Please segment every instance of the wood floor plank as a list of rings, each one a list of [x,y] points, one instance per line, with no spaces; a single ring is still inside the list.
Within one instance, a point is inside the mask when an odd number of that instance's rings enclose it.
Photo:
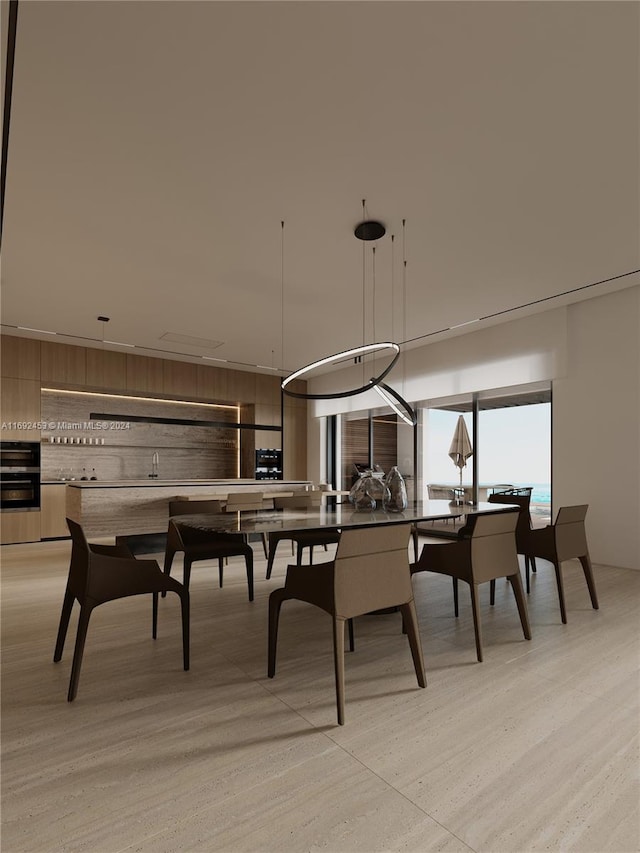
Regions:
[[[488,588],[481,593],[485,662],[476,663],[470,604],[461,586],[460,617],[454,618],[450,579],[426,574],[413,579],[429,686],[419,690],[398,613],[356,619],[356,651],[346,659],[346,725],[336,726],[331,627],[327,615],[299,602],[287,602],[282,610],[276,678],[266,678],[267,598],[282,582],[289,555],[284,548],[267,582],[258,545],[255,550],[256,596],[249,604],[242,561],[230,560],[223,589],[218,589],[216,562],[195,565],[192,576],[192,667],[182,671],[179,606],[171,597],[160,602],[159,639],[150,639],[150,602],[146,596],[112,602],[94,611],[76,702],[65,702],[77,616],[72,619],[63,661],[53,665],[52,654],[69,559],[68,541],[2,547],[2,853],[216,851],[463,851],[521,853],[536,850],[635,853],[640,847],[638,803],[638,693],[640,572],[595,566],[601,609],[593,612],[578,563],[565,567],[568,625],[561,624],[552,567],[539,566],[528,601],[534,639],[524,641],[511,589],[498,582],[495,607],[488,605]]]

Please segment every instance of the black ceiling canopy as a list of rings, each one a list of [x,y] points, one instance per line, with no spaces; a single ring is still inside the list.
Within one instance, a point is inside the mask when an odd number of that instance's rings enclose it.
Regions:
[[[386,229],[384,225],[378,221],[372,220],[368,220],[359,223],[354,230],[354,233],[357,238],[364,241],[371,241],[379,239],[386,233]]]

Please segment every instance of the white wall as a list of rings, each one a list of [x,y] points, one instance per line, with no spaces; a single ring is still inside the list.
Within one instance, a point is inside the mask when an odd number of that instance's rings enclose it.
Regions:
[[[411,404],[478,391],[552,380],[553,396],[552,473],[554,508],[571,503],[589,503],[588,532],[592,558],[595,562],[640,569],[640,285],[623,290],[407,351],[406,365],[398,364],[385,381],[397,388]],[[375,391],[349,398],[313,401],[310,405],[308,477],[320,480],[320,445],[317,418],[324,415],[379,407],[379,399]],[[361,368],[351,368],[314,378],[307,387],[313,393],[350,387],[361,375]]]
[[[552,414],[552,476],[554,509],[567,504],[588,503],[587,528],[592,559],[597,562],[640,569],[640,288],[633,288],[573,305],[568,314],[568,361],[566,375],[553,381]]]

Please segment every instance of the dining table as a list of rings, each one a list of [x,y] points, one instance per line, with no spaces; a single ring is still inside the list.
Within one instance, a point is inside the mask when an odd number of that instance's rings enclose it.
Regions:
[[[393,512],[380,508],[366,511],[356,510],[352,504],[339,504],[335,507],[321,506],[304,509],[266,509],[254,511],[227,512],[222,514],[210,514],[198,513],[181,515],[175,519],[181,525],[204,531],[219,533],[239,534],[325,530],[342,530],[346,528],[363,528],[381,525],[398,524],[415,524],[419,522],[456,519],[472,514],[490,512],[502,512],[519,509],[516,505],[510,505],[481,502],[474,505],[455,504],[445,500],[411,501],[403,512]]]

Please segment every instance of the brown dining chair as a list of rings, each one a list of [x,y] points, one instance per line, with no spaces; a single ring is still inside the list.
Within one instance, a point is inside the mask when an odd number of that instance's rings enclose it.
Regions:
[[[230,557],[241,556],[245,560],[249,597],[250,602],[254,600],[253,569],[253,551],[242,533],[228,533],[196,528],[180,522],[180,516],[190,514],[220,514],[223,507],[222,502],[215,500],[204,500],[184,501],[169,501],[170,518],[168,527],[164,566],[164,572],[169,577],[176,552],[183,552],[183,584],[189,589],[191,570],[194,562],[218,559],[219,588],[223,587],[224,562]]]
[[[101,604],[117,599],[142,594],[152,594],[152,638],[157,638],[158,593],[169,591],[177,593],[181,599],[183,651],[183,665],[185,671],[189,669],[189,593],[184,586],[164,574],[155,560],[136,560],[125,545],[108,546],[88,543],[81,525],[67,517],[67,524],[71,533],[72,545],[69,573],[63,603],[53,660],[57,663],[61,660],[72,609],[75,601],[81,604],[67,699],[70,703],[76,697],[89,621],[93,609]]]
[[[453,578],[455,616],[458,617],[458,580],[464,580],[470,587],[477,657],[481,663],[483,659],[481,624],[478,589],[480,584],[501,577],[507,577],[513,589],[524,635],[527,640],[531,640],[531,635],[525,598],[520,575],[515,534],[519,515],[518,511],[495,512],[471,514],[468,518],[464,538],[447,543],[425,544],[418,561],[410,567],[413,574],[425,571],[447,575]]]
[[[562,623],[566,624],[567,620],[562,569],[562,563],[567,560],[577,558],[581,562],[593,609],[598,610],[599,606],[591,562],[586,537],[585,521],[588,505],[564,506],[558,510],[555,523],[539,529],[532,529],[529,534],[527,549],[525,556],[547,560],[554,565]]]
[[[270,579],[276,552],[279,543],[284,540],[291,540],[296,546],[296,561],[298,565],[302,564],[303,549],[310,548],[310,563],[313,563],[313,547],[323,547],[326,552],[328,544],[336,544],[341,536],[338,530],[316,530],[285,531],[271,531],[268,535],[268,554],[266,578]],[[313,497],[313,493],[303,492],[292,496],[274,497],[274,510],[298,510],[306,512],[319,506]]]
[[[530,512],[531,489],[527,487],[526,489],[495,492],[488,496],[488,502],[507,505],[517,505],[519,509],[518,522],[516,528],[516,544],[518,554],[524,555],[525,561],[526,593],[530,594],[530,567],[535,574],[536,570],[535,558],[528,555],[529,547],[529,539],[532,528]],[[495,579],[491,584],[491,604],[495,604]]]
[[[288,565],[285,586],[272,592],[269,601],[268,674],[271,679],[275,676],[277,637],[280,609],[284,601],[293,599],[313,604],[331,615],[333,622],[334,662],[338,724],[344,725],[344,627],[346,621],[360,615],[391,607],[398,607],[403,617],[419,687],[427,687],[413,595],[407,549],[411,528],[409,524],[343,529],[334,561],[307,566]]]
[[[263,492],[238,492],[236,493],[229,493],[226,500],[224,510],[226,512],[238,512],[257,511],[265,509]],[[264,552],[265,558],[268,558],[268,543],[266,533],[256,534],[260,537]],[[243,534],[245,542],[248,543],[251,534]]]

